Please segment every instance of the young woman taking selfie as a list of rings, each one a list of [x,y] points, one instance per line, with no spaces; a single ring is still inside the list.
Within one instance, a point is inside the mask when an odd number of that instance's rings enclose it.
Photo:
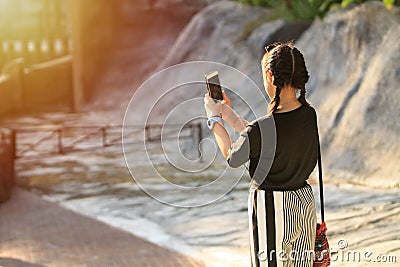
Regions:
[[[214,102],[207,93],[204,100],[206,112],[220,150],[230,166],[237,167],[250,160],[249,171],[252,181],[248,199],[250,242],[251,266],[313,266],[313,257],[304,257],[306,251],[313,251],[316,232],[316,215],[313,191],[307,180],[317,163],[319,142],[316,113],[305,98],[305,85],[309,78],[303,56],[299,50],[290,43],[277,43],[267,46],[261,63],[265,90],[271,100],[268,114],[253,121],[249,122],[239,116],[232,110],[229,98],[223,93],[225,100]],[[233,143],[223,124],[222,119],[240,133],[239,138]],[[269,157],[261,154],[271,152],[267,145],[262,145],[267,143],[274,138],[274,149]],[[275,136],[270,134],[271,122]]]

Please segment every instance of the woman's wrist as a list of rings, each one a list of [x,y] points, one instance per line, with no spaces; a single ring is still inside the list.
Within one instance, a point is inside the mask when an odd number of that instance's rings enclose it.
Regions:
[[[219,116],[214,116],[209,118],[208,117],[207,124],[208,128],[212,130],[214,128],[214,124],[217,123],[221,123],[219,124],[223,125],[222,118]]]

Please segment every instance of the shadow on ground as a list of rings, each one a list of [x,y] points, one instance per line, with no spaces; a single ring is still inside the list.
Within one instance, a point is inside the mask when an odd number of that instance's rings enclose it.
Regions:
[[[45,265],[44,265],[33,263],[28,262],[17,259],[11,258],[6,258],[0,257],[0,266],[9,267],[45,267]]]

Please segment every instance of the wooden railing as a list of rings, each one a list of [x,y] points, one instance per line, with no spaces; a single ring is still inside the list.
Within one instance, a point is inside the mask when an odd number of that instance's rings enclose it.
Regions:
[[[136,145],[143,144],[143,142],[156,142],[165,141],[177,138],[177,128],[180,125],[163,125],[151,124],[153,125],[139,126],[124,126],[118,125],[96,126],[71,126],[49,127],[21,128],[11,129],[15,148],[14,159],[36,159],[53,155],[60,155],[69,153],[96,150],[113,146],[122,146],[122,136],[124,140],[124,146]],[[182,127],[179,133],[179,140],[190,139],[196,144],[200,144],[202,137],[202,128],[200,123],[191,123]],[[201,155],[200,148],[196,146],[200,158]]]

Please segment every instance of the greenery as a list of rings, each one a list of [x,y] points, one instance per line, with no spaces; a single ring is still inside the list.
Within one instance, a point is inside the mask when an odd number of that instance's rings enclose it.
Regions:
[[[291,20],[312,20],[318,16],[322,18],[328,11],[335,8],[344,7],[348,6],[352,4],[360,4],[369,0],[236,0],[242,3],[247,4],[268,7],[276,11],[279,16]],[[390,11],[393,5],[398,5],[400,1],[394,0],[381,0]]]
[[[255,29],[267,22],[275,20],[279,18],[276,13],[268,12],[264,12],[256,17],[254,20],[247,21],[244,25],[243,30],[238,36],[235,41],[237,43],[246,40],[247,38],[253,31]]]

